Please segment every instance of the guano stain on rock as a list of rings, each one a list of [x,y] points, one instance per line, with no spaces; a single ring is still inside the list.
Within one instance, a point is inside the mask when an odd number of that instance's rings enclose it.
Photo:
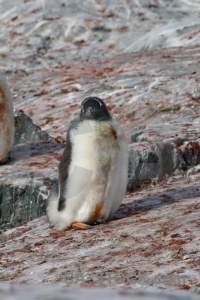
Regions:
[[[37,1],[19,1],[17,6],[10,1],[3,0],[1,4],[2,32],[0,60],[2,71],[8,75],[13,93],[16,112],[16,144],[11,152],[11,161],[6,165],[0,167],[1,226],[3,231],[9,222],[13,227],[27,221],[26,225],[7,231],[1,235],[1,267],[3,271],[1,280],[13,283],[46,284],[77,287],[85,285],[91,287],[97,284],[93,279],[97,271],[102,272],[104,281],[97,286],[105,287],[142,288],[143,290],[153,286],[158,289],[176,290],[187,289],[191,292],[199,293],[199,199],[200,195],[199,176],[199,137],[200,123],[199,88],[200,76],[198,68],[199,52],[199,5],[189,1],[173,1],[173,5],[168,5],[167,1],[158,0],[156,4],[146,5],[146,1],[141,0],[138,12],[138,1],[112,1],[105,6],[105,1],[87,1],[82,2],[70,0],[65,4],[51,0],[42,4]],[[92,94],[97,95],[104,99],[127,133],[127,140],[130,144],[129,175],[134,191],[127,195],[115,216],[110,222],[96,226],[84,231],[53,232],[45,217],[37,218],[45,212],[46,200],[52,187],[57,185],[57,168],[63,149],[67,128],[70,122],[79,112],[81,100]],[[67,281],[67,274],[73,274],[80,269],[84,271],[84,282]],[[127,277],[129,272],[135,272],[132,277],[135,281],[125,281],[120,284],[115,278]],[[21,286],[14,291],[19,294],[24,292]],[[106,30],[92,30],[92,28],[103,29],[106,21]],[[113,271],[112,281],[107,278]],[[8,31],[12,39],[7,39]]]

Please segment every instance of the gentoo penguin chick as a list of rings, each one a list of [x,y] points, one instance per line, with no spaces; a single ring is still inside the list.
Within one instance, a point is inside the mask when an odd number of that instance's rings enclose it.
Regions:
[[[128,156],[127,147],[124,134],[117,121],[112,118],[104,102],[100,99],[96,97],[89,97],[82,102],[80,115],[79,118],[74,120],[69,128],[67,133],[66,144],[62,158],[59,165],[59,196],[50,196],[47,206],[47,214],[50,224],[58,230],[63,230],[70,227],[77,228],[87,228],[89,224],[99,223],[112,218],[119,206],[126,192],[128,172]]]
[[[10,90],[6,80],[4,76],[0,74],[0,164],[1,164],[5,163],[8,159],[9,152],[13,144],[14,140],[14,124],[13,105],[12,98]]]

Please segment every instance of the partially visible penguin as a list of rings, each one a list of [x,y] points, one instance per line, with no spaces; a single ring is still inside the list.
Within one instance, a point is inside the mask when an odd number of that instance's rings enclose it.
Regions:
[[[0,164],[7,162],[9,153],[10,150],[13,145],[14,139],[14,120],[13,107],[13,103],[11,93],[5,77],[4,76],[0,74]]]
[[[47,206],[47,216],[50,224],[58,230],[63,230],[70,227],[77,228],[87,228],[89,224],[100,223],[108,219],[112,218],[124,197],[126,191],[128,174],[128,156],[127,145],[125,141],[125,136],[118,122],[111,117],[103,100],[96,97],[89,97],[82,102],[80,116],[73,121],[67,132],[66,145],[59,166],[59,195],[54,195],[50,196]]]

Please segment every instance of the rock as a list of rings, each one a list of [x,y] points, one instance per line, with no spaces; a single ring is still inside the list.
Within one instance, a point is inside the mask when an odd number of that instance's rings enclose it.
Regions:
[[[119,120],[126,132],[128,142],[135,131],[141,133],[135,138],[137,142],[130,145],[129,175],[130,179],[128,190],[132,191],[145,183],[164,179],[172,175],[174,171],[181,176],[186,174],[193,176],[189,171],[199,159],[184,152],[184,143],[196,142],[200,128],[199,116],[198,89],[199,74],[197,70],[196,63],[191,57],[198,57],[199,46],[160,50],[146,53],[142,55],[138,53],[116,55],[109,59],[95,60],[88,62],[82,62],[48,70],[38,71],[25,77],[16,76],[9,80],[13,90],[15,108],[19,111],[23,110],[27,116],[31,116],[33,123],[40,127],[46,134],[41,132],[37,127],[28,127],[31,132],[30,139],[36,140],[43,138],[49,140],[51,135],[57,142],[64,142],[67,129],[71,120],[79,113],[81,100],[92,94],[103,98],[114,116]],[[39,186],[35,187],[37,195],[40,186],[44,186],[42,176],[47,177],[51,176],[51,180],[47,184],[45,197],[48,197],[49,191],[58,179],[57,168],[63,148],[62,144],[55,146],[55,154],[52,142],[45,146],[43,144],[36,146],[36,154],[31,153],[35,151],[30,144],[24,145],[25,152],[20,153],[20,148],[15,148],[11,153],[13,168],[9,165],[2,169],[1,178],[1,184],[10,189],[10,185],[18,186],[17,179],[19,175],[25,178],[32,184],[31,178],[36,178],[36,182],[40,181]],[[26,118],[27,126],[32,126],[32,121],[20,111],[18,116],[23,122]],[[19,142],[23,142],[23,134],[17,129]],[[45,198],[41,202],[42,209],[41,214],[45,214]],[[17,216],[15,220],[28,220]],[[29,134],[26,130],[26,137],[28,142]],[[12,178],[7,185],[7,177]],[[6,218],[3,222],[8,222],[8,213]],[[41,135],[38,139],[34,133]],[[180,139],[180,145],[175,142]],[[47,154],[44,162],[45,150]],[[13,210],[9,213],[11,218]],[[27,190],[32,191],[32,186]],[[34,200],[31,196],[29,201]]]
[[[57,168],[58,160],[61,155],[58,151],[64,147],[60,144],[56,143],[54,139],[44,132],[37,126],[33,124],[32,120],[22,112],[15,112],[15,144],[10,153],[10,162],[3,166],[1,166],[0,180],[0,216],[1,232],[10,227],[18,226],[32,219],[45,214],[46,210],[46,200],[52,187],[57,184]],[[51,173],[49,173],[49,164],[51,167]]]
[[[161,290],[187,290],[191,293],[199,293],[199,204],[200,190],[198,169],[199,159],[200,105],[199,74],[199,23],[200,7],[198,1],[166,1],[162,0],[154,1],[117,1],[110,2],[85,0],[51,1],[16,1],[1,0],[0,61],[1,71],[7,75],[12,91],[15,109],[19,112],[16,119],[26,125],[17,130],[16,143],[11,152],[11,159],[9,163],[0,167],[0,197],[2,232],[12,223],[14,226],[27,222],[22,226],[5,231],[0,237],[2,243],[1,252],[1,281],[33,285],[51,284],[63,287],[93,287],[97,284],[92,280],[102,274],[107,278],[100,286],[105,287],[142,288],[143,292],[151,287]],[[59,233],[51,230],[45,216],[30,220],[45,213],[45,203],[50,191],[57,186],[57,168],[63,151],[66,132],[71,120],[79,113],[81,102],[86,96],[96,95],[104,99],[114,117],[118,119],[126,132],[130,148],[129,172],[130,178],[129,191],[113,220],[84,231],[68,231]],[[84,278],[76,284],[73,276],[82,270]],[[133,282],[128,281],[124,282],[124,276],[129,278],[131,272]]]
[[[8,228],[18,226],[25,223],[46,213],[46,201],[48,197],[49,193],[53,186],[57,184],[57,180],[56,173],[54,178],[40,178],[36,178],[36,176],[31,176],[31,174],[27,172],[27,176],[19,174],[14,186],[11,180],[5,180],[5,176],[3,179],[3,183],[0,184],[0,197],[1,201],[0,208],[0,232],[1,232]]]
[[[51,142],[56,141],[37,126],[33,124],[33,122],[30,117],[27,116],[24,112],[20,111],[16,111],[14,116],[15,120],[15,139],[14,143],[15,145],[20,144],[32,142],[32,143],[42,141],[49,141]]]
[[[198,18],[193,18],[189,16],[177,21],[173,21],[166,25],[156,26],[151,30],[140,37],[129,46],[126,51],[130,52],[133,51],[147,51],[155,49],[168,48],[168,47],[181,46],[186,44],[189,45],[195,45],[200,42],[200,37],[199,33],[195,34],[194,33],[196,30],[197,32],[200,25],[200,22]],[[192,3],[187,3],[190,4]]]
[[[12,150],[10,154],[10,163],[1,166],[0,181],[0,219],[1,229],[4,230],[11,226],[16,226],[24,223],[34,218],[45,214],[46,208],[46,200],[48,197],[50,191],[57,182],[58,177],[57,172],[58,161],[60,161],[63,145],[49,142],[40,142],[36,144],[27,143],[27,144],[16,145]]]
[[[131,139],[132,142],[134,143],[138,141],[138,137],[144,132],[140,131],[137,131],[139,132],[134,132],[136,133],[132,134]]]
[[[138,143],[130,144],[129,149],[129,176],[131,180],[136,179],[140,181],[144,180],[149,179],[163,180],[166,175],[172,175],[177,168],[180,167],[180,161],[179,154],[175,151],[173,143],[151,143],[145,142],[143,143]]]
[[[189,167],[198,165],[200,162],[200,146],[198,138],[196,141],[183,141],[177,145],[177,149],[182,157],[183,161],[183,162],[185,165],[185,166]]]
[[[22,226],[8,230],[0,235],[1,247],[1,268],[0,281],[8,281],[12,283],[35,285],[51,285],[59,287],[69,287],[73,288],[86,287],[104,287],[142,289],[144,292],[153,287],[163,293],[163,289],[172,293],[176,290],[188,290],[188,300],[190,293],[200,293],[199,282],[199,252],[200,240],[199,236],[200,186],[200,177],[197,173],[191,178],[178,178],[173,175],[170,183],[164,182],[127,195],[113,219],[106,223],[94,226],[87,230],[70,230],[59,232],[50,227],[45,216],[33,220]],[[189,256],[189,259],[184,259],[185,255]]]
[[[31,300],[36,300],[41,297],[46,298],[69,300],[67,299],[80,300],[78,299],[87,300],[98,300],[100,297],[106,300],[113,298],[117,300],[153,300],[151,299],[160,300],[188,300],[188,298],[192,300],[198,300],[198,297],[189,293],[180,292],[172,293],[159,292],[151,290],[147,291],[138,290],[124,290],[120,289],[116,290],[95,288],[91,289],[81,289],[63,288],[61,289],[57,287],[47,286],[35,286],[37,287],[29,286],[12,284],[0,283],[0,295],[4,300],[8,300],[12,297],[16,300],[25,300],[28,298]]]
[[[0,46],[0,64],[3,72],[9,75],[21,74],[22,75],[32,74],[37,70],[49,69],[59,66],[64,66],[79,61],[91,60],[97,57],[106,57],[110,58],[114,54],[137,51],[141,49],[157,49],[169,47],[190,45],[194,46],[199,44],[199,12],[200,10],[198,1],[182,1],[174,0],[172,3],[164,0],[151,1],[141,0],[139,6],[137,0],[133,0],[128,3],[117,0],[111,3],[100,1],[95,1],[85,0],[84,5],[78,0],[58,1],[50,0],[47,2],[26,1],[18,0],[17,6],[13,1],[2,0],[0,18],[2,22]],[[5,37],[10,36],[12,37],[5,42]]]

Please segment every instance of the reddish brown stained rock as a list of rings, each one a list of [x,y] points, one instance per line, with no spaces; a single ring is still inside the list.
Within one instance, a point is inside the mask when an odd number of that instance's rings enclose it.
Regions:
[[[1,249],[1,266],[4,271],[0,280],[9,280],[14,282],[39,283],[56,283],[62,286],[83,286],[87,285],[92,286],[98,285],[94,279],[98,272],[102,272],[104,280],[100,286],[119,286],[114,276],[127,278],[128,274],[138,274],[135,278],[134,283],[130,284],[127,280],[119,285],[125,287],[140,287],[147,288],[150,284],[161,289],[185,289],[189,287],[190,291],[199,292],[198,276],[199,268],[199,196],[199,176],[195,176],[188,186],[188,179],[177,180],[175,176],[171,183],[165,187],[158,185],[136,193],[133,197],[127,196],[117,213],[115,220],[94,226],[87,230],[71,230],[60,232],[56,232],[50,229],[45,217],[29,222],[28,226],[23,226],[6,232],[1,237],[5,242]],[[76,274],[81,268],[84,278],[76,283]],[[174,203],[165,203],[164,199],[173,195]],[[190,212],[186,215],[182,214],[182,209]],[[24,268],[24,262],[28,263],[29,268]],[[73,275],[70,279],[66,279],[69,274]],[[108,276],[113,277],[109,284]]]
[[[198,64],[200,49],[198,39],[199,5],[193,6],[184,1],[176,7],[175,2],[169,6],[166,1],[157,1],[149,6],[145,1],[140,1],[140,8],[138,12],[138,1],[114,1],[106,7],[104,1],[86,1],[73,12],[74,5],[58,8],[59,2],[47,1],[42,4],[37,1],[19,1],[19,5],[11,7],[13,2],[2,1],[2,31],[4,36],[0,55],[2,70],[9,74],[16,108],[31,116],[35,124],[53,136],[60,145],[53,146],[49,144],[28,145],[13,149],[14,159],[13,164],[1,167],[1,181],[4,177],[4,184],[31,185],[34,177],[37,181],[57,178],[57,168],[70,121],[79,114],[81,100],[90,95],[97,95],[105,100],[112,113],[121,123],[126,132],[128,142],[137,131],[132,148],[145,149],[143,142],[148,140],[151,145],[164,140],[172,141],[179,139],[177,146],[179,153],[185,154],[186,166],[198,162],[199,148],[197,139],[200,128],[199,86],[200,76]],[[188,289],[199,294],[199,176],[191,173],[189,178],[168,177],[158,184],[152,179],[146,178],[142,185],[142,190],[128,195],[112,221],[96,226],[84,231],[74,230],[57,233],[50,229],[45,217],[33,221],[23,226],[4,233],[1,237],[1,280],[15,282],[35,284],[52,284],[60,286],[82,286],[141,287],[145,289],[152,286],[162,289]],[[155,50],[155,41],[146,44],[148,52],[133,52],[135,40],[143,37],[142,33],[149,31],[157,24],[165,26],[167,21],[175,21],[177,12],[183,27],[166,28],[177,36],[167,36],[163,44]],[[81,268],[84,278],[76,283],[76,275]],[[181,47],[162,49],[162,47],[172,45],[176,41]],[[103,283],[95,282],[99,271],[103,276]],[[51,186],[42,186],[41,193],[51,190]],[[190,14],[188,23],[179,16]],[[163,28],[160,34],[153,35],[159,43]],[[119,281],[124,275],[126,280]],[[26,146],[31,148],[23,151]],[[142,48],[143,42],[137,48]],[[189,144],[185,145],[185,139]]]

